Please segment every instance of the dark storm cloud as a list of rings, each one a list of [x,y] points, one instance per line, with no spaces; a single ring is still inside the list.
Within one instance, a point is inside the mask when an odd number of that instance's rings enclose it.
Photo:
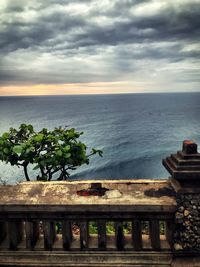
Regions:
[[[130,77],[140,71],[147,73],[145,60],[152,61],[152,65],[161,64],[166,64],[183,61],[187,66],[193,60],[196,72],[199,57],[200,21],[200,1],[156,1],[126,0],[110,1],[106,0],[98,1],[81,0],[71,1],[64,0],[58,1],[53,0],[45,1],[38,0],[32,1],[6,1],[0,4],[1,15],[0,38],[1,72],[0,77],[1,83],[18,82],[28,81],[32,83],[36,81],[43,83],[53,82],[52,78],[48,79],[54,70],[56,83],[79,82],[87,80],[86,75],[105,81],[109,79],[107,71],[112,68],[112,77]],[[192,74],[188,71],[188,80],[192,79]],[[99,65],[93,68],[98,59]],[[26,70],[22,65],[27,63]]]
[[[86,16],[82,15],[73,16],[61,9],[57,12],[56,7],[47,13],[39,14],[36,21],[21,21],[19,18],[13,19],[12,23],[4,21],[5,30],[1,34],[0,48],[3,49],[13,50],[41,44],[48,45],[48,40],[56,37],[60,34],[64,35],[61,41],[65,40],[69,41],[69,46],[76,48],[83,46],[96,45],[116,45],[120,43],[133,43],[151,41],[186,39],[199,39],[200,33],[200,4],[194,3],[183,8],[178,9],[167,7],[159,13],[149,17],[144,16],[134,17],[129,10],[134,4],[141,3],[141,1],[117,1],[113,6],[111,10],[105,11],[94,10]],[[108,18],[117,20],[111,25],[97,25],[89,19],[102,14]],[[70,33],[68,37],[65,34],[70,30],[76,30],[77,27],[81,27],[84,33],[76,34]],[[57,1],[45,1],[46,5],[42,1],[42,5],[47,9]],[[11,11],[14,13],[22,10],[22,7],[18,6],[15,7],[11,6]],[[60,1],[59,5],[70,3],[70,1]],[[123,21],[123,13],[128,21]],[[91,4],[93,1],[84,1]],[[78,3],[83,3],[83,1],[76,1]]]
[[[174,40],[179,40],[183,39],[186,40],[190,39],[195,40],[200,40],[200,5],[195,4],[192,8],[190,7],[186,10],[180,10],[179,12],[174,9],[167,8],[161,13],[153,16],[147,17],[143,16],[137,17],[132,17],[129,13],[128,21],[124,21],[119,19],[110,27],[105,28],[100,25],[96,26],[90,25],[89,29],[83,34],[76,35],[73,41],[75,46],[84,45],[88,45],[93,44],[100,45],[104,44],[109,45],[116,45],[120,43],[132,43],[153,41]],[[84,40],[87,40],[86,44]]]
[[[17,19],[10,23],[5,22],[4,27],[6,28],[1,33],[0,47],[1,51],[5,52],[5,50],[12,51],[23,48],[33,47],[37,45],[41,45],[48,46],[48,40],[56,38],[60,34],[66,33],[71,29],[79,26],[84,27],[85,22],[77,17],[73,17],[67,16],[62,11],[58,12],[56,11],[46,15],[42,15],[37,18],[37,21],[25,22],[21,21]]]

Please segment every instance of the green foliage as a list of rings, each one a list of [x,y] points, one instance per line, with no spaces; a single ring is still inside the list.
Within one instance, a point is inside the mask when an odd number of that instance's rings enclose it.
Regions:
[[[115,233],[115,224],[113,221],[110,221],[106,222],[106,234],[109,235],[114,235]],[[130,221],[124,221],[122,224],[124,234],[126,235],[132,233],[132,222]],[[98,235],[98,229],[97,222],[95,221],[90,221],[89,224],[89,234],[96,235]],[[149,224],[147,221],[143,221],[141,225],[142,234],[149,235]],[[161,235],[165,234],[165,223],[164,221],[160,221],[160,233]],[[57,234],[62,234],[62,231],[61,222],[56,222],[56,230]],[[73,222],[72,225],[72,232],[74,232],[74,227],[75,229],[79,228],[78,223],[79,222]],[[79,232],[80,230],[77,232]]]
[[[89,224],[89,233],[92,234],[98,234],[98,232],[97,223],[95,221],[91,221]]]
[[[84,133],[82,132],[77,132],[74,128],[68,129],[65,127],[60,127],[50,131],[45,128],[38,132],[35,131],[32,125],[21,124],[18,130],[12,128],[7,132],[3,133],[0,139],[0,160],[19,167],[23,167],[26,180],[30,181],[27,168],[29,164],[34,164],[34,170],[39,170],[39,175],[37,176],[37,180],[41,180],[50,181],[56,173],[58,175],[57,180],[64,180],[68,178],[70,170],[74,170],[78,167],[84,164],[89,164],[89,157],[95,154],[102,156],[102,151],[93,148],[90,154],[87,154],[87,146],[77,139]]]

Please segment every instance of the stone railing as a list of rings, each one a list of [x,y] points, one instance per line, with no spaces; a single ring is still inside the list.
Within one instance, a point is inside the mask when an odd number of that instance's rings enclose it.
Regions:
[[[172,189],[166,181],[135,181],[126,180],[124,181],[102,181],[98,183],[84,182],[54,182],[50,183],[38,182],[28,182],[13,186],[5,186],[1,187],[0,224],[1,231],[0,260],[9,259],[9,255],[15,255],[16,264],[18,259],[21,263],[23,256],[26,263],[29,252],[41,252],[40,259],[45,252],[51,251],[58,256],[61,251],[79,252],[83,251],[88,252],[130,252],[153,252],[157,251],[170,252],[172,241],[172,230],[176,205],[173,195]],[[89,229],[92,222],[96,227],[96,233],[91,233]],[[108,224],[112,225],[113,229],[110,234],[108,231]],[[5,251],[7,256],[5,259]]]
[[[13,186],[5,185],[0,187],[0,266],[64,266],[112,266],[173,266],[173,259],[187,254],[199,255],[200,249],[200,226],[199,191],[200,171],[199,153],[194,143],[184,141],[183,151],[165,159],[163,163],[173,176],[168,180],[113,180],[61,182],[26,182]]]

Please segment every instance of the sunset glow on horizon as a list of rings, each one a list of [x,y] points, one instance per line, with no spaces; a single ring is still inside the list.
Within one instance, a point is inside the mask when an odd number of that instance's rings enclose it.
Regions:
[[[28,96],[59,95],[82,95],[87,94],[85,95],[92,94],[115,94],[138,93],[154,93],[171,92],[168,90],[161,90],[154,85],[149,82],[148,87],[144,87],[144,85],[137,83],[139,84],[134,85],[134,83],[129,81],[120,81],[118,82],[107,82],[79,83],[73,84],[75,83],[63,84],[47,84],[25,85],[21,85],[0,86],[0,96]],[[182,86],[181,92],[198,92],[198,90],[188,90],[187,85]],[[180,92],[176,87],[172,92]]]
[[[12,86],[4,86],[0,87],[1,92],[1,96],[8,96],[39,95],[64,95],[87,94],[108,94],[131,93],[138,93],[143,91],[143,89],[138,87],[138,88],[133,89],[134,87],[131,82],[127,81],[120,82],[100,82],[92,83],[60,84],[42,84],[34,85]]]

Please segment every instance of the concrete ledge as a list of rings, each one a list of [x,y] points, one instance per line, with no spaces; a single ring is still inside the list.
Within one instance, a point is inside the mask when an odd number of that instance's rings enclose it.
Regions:
[[[196,257],[192,256],[190,257],[185,257],[177,258],[172,261],[172,265],[170,266],[175,267],[199,267],[200,265],[200,257]]]
[[[143,266],[156,267],[160,266],[165,267],[170,267],[172,262],[172,257],[171,253],[167,252],[160,253],[154,252],[90,252],[36,252],[38,251],[30,252],[25,251],[21,252],[10,252],[8,253],[4,252],[0,252],[0,258],[1,266],[30,266],[34,267],[47,266],[61,267],[59,266],[78,267],[82,266],[101,267],[112,267],[110,266],[123,267],[134,266],[141,267]]]
[[[129,180],[118,180],[110,181],[104,180],[100,181],[94,180],[89,181],[61,182],[27,182],[12,186],[0,186],[0,211],[30,211],[28,212],[38,210],[38,204],[40,207],[40,211],[46,211],[48,205],[49,212],[58,211],[65,211],[73,209],[77,211],[90,211],[97,210],[101,204],[101,209],[98,210],[104,212],[110,210],[115,211],[119,211],[121,206],[122,208],[126,207],[127,211],[137,212],[142,210],[144,212],[174,212],[176,207],[176,203],[173,189],[167,180],[139,180],[135,181]],[[86,190],[94,183],[101,183],[102,188],[105,188],[109,193],[102,196],[96,196],[92,195],[88,196],[81,196],[77,194],[77,191]],[[112,209],[109,208],[112,204]]]

